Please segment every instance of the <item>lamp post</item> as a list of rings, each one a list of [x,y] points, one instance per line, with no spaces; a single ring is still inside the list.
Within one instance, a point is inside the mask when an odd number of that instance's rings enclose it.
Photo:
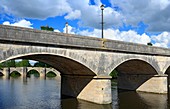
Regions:
[[[66,29],[66,34],[68,34],[68,22],[65,23]]]
[[[102,39],[104,36],[103,31],[104,27],[103,16],[104,5],[102,4],[100,7],[102,13],[101,17],[102,15],[102,20],[101,18],[102,22],[101,20],[102,30]]]

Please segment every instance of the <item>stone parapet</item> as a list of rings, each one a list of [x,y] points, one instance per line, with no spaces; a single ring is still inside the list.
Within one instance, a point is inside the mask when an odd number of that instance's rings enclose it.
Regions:
[[[140,54],[160,55],[165,55],[170,56],[170,51],[169,49],[156,47],[139,44],[125,42],[112,40],[96,38],[70,34],[61,33],[48,31],[38,30],[31,29],[27,28],[17,27],[12,26],[0,25],[0,41],[3,42],[3,41],[7,43],[9,41],[10,43],[10,41],[17,44],[22,43],[33,45],[38,45],[38,44],[46,46],[58,46],[63,47],[65,46],[75,48],[94,49],[98,50],[115,51],[120,52],[124,52]]]

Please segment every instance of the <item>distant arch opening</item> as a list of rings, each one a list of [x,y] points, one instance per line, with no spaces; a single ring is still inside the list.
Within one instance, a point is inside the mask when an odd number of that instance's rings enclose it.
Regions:
[[[16,78],[21,76],[21,74],[17,71],[12,71],[14,72],[10,73],[10,77]]]
[[[40,73],[36,70],[31,70],[27,72],[27,77],[31,77],[32,74],[34,77],[40,77]]]
[[[1,71],[0,73],[0,77],[4,76],[4,75]]]
[[[46,75],[46,77],[53,78],[51,77],[56,77],[58,75],[52,71],[49,71]]]
[[[114,78],[116,77],[117,79],[117,84],[116,84],[118,88],[119,89],[132,90],[136,90],[144,83],[158,73],[157,72],[156,70],[155,70],[153,66],[152,66],[148,63],[142,60],[134,59],[126,61],[125,61],[121,63],[121,64],[116,67],[110,75],[111,76]]]

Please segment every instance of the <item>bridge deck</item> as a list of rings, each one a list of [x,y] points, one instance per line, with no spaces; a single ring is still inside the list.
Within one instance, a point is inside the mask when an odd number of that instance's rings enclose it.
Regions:
[[[109,51],[126,52],[131,53],[142,54],[157,55],[170,56],[170,49],[150,46],[139,44],[125,42],[112,40],[89,37],[77,35],[69,34],[54,32],[38,30],[31,29],[27,28],[17,27],[12,26],[0,25],[0,43],[7,43],[11,44],[11,42],[14,44],[22,44],[46,46],[65,47],[86,49],[105,50]]]

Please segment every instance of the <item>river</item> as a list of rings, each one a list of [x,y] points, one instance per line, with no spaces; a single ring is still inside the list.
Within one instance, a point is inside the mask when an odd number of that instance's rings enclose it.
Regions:
[[[72,98],[68,99],[60,99],[60,77],[52,78],[47,78],[46,80],[38,78],[31,76],[31,78],[28,78],[26,83],[20,78],[12,78],[8,79],[0,78],[0,109],[169,109],[170,104],[168,100],[168,96],[165,94],[156,94],[137,92],[139,93],[132,91],[118,91],[116,85],[112,84],[112,93],[113,103],[109,105],[100,105]]]

